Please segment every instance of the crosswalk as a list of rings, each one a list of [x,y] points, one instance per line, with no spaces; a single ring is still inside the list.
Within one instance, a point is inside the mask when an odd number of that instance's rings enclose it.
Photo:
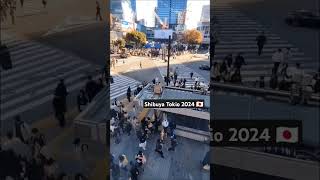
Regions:
[[[218,23],[215,30],[217,30],[219,43],[216,46],[215,53],[215,61],[222,61],[227,54],[232,53],[234,58],[238,52],[244,53],[243,56],[247,64],[242,67],[242,81],[245,83],[251,83],[256,81],[261,75],[265,76],[265,80],[269,80],[271,75],[271,70],[273,66],[272,55],[278,48],[285,48],[290,47],[292,52],[292,57],[289,63],[289,67],[294,65],[295,63],[299,62],[306,73],[314,72],[319,65],[319,63],[315,60],[305,56],[305,54],[288,42],[283,40],[277,35],[273,33],[268,29],[250,19],[240,12],[234,9],[227,4],[221,3],[216,3],[214,7],[213,13]],[[263,54],[259,57],[257,51],[256,38],[262,30],[264,31],[267,38],[267,43],[263,50]]]
[[[132,92],[136,89],[138,84],[139,86],[140,82],[133,79],[129,77],[118,74],[111,74],[113,78],[114,82],[112,84],[111,82],[110,95],[110,99],[113,100],[116,98],[118,98],[124,96],[127,92],[128,87],[130,86]]]
[[[7,45],[10,51],[12,60],[13,68],[5,71],[1,69],[1,119],[6,120],[24,112],[32,110],[36,107],[51,101],[53,97],[54,90],[59,80],[63,78],[69,92],[72,92],[84,87],[87,75],[91,75],[95,78],[100,77],[97,66],[89,63],[77,57],[72,56],[60,50],[35,42],[27,40],[19,40],[13,36],[9,36],[2,33],[2,42]]]
[[[186,78],[186,88],[189,88],[194,87],[195,83],[195,79],[198,77],[200,82],[204,82],[207,86],[209,83],[209,81],[202,76],[196,72],[194,71],[190,68],[182,64],[171,64],[170,67],[170,69],[172,69],[171,73],[175,68],[178,76],[178,80]],[[162,77],[165,77],[167,74],[167,67],[165,66],[160,66],[160,64],[157,64],[159,70]],[[190,75],[190,72],[193,72],[193,76],[191,79]]]
[[[35,15],[44,14],[48,12],[46,9],[46,8],[43,7],[42,2],[41,0],[36,1],[32,0],[24,0],[23,6],[21,10],[22,11],[18,11],[17,16],[18,17],[32,16]],[[17,0],[17,7],[20,8],[20,0]]]
[[[66,17],[63,23],[58,25],[51,29],[46,33],[42,36],[48,36],[53,34],[62,32],[64,31],[77,29],[87,27],[93,24],[100,23],[93,17],[89,17],[85,16],[75,17],[69,16],[71,17]]]

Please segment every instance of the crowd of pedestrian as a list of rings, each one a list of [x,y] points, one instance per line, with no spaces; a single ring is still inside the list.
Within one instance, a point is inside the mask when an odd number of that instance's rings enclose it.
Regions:
[[[269,72],[264,75],[260,75],[254,83],[249,85],[259,88],[267,88],[275,90],[289,91],[293,94],[298,93],[300,97],[306,96],[310,96],[310,93],[320,93],[320,78],[319,73],[320,69],[312,75],[312,74],[305,73],[300,63],[292,63],[292,50],[289,46],[285,48],[279,48],[274,52],[270,58],[273,65]],[[225,82],[244,85],[242,74],[242,66],[247,64],[244,58],[242,53],[238,53],[234,59],[232,53],[230,53],[221,61],[215,61],[211,70],[213,75],[212,80],[218,82]],[[263,54],[263,49],[267,43],[267,38],[264,32],[262,32],[256,37],[257,49],[257,59]]]
[[[243,56],[243,53],[238,53],[234,60],[232,54],[228,54],[224,59],[222,62],[214,62],[212,68],[213,80],[217,82],[227,82],[239,84],[242,84],[242,80],[241,71],[242,66],[247,64]]]
[[[45,180],[63,180],[70,179],[72,175],[67,175],[67,172],[63,172],[59,166],[56,160],[53,159],[47,146],[47,141],[45,135],[36,128],[31,128],[25,121],[21,120],[20,116],[16,116],[13,130],[7,132],[6,137],[2,139],[2,143],[0,147],[0,179],[9,180],[9,179],[16,180],[34,180],[38,179]],[[79,180],[87,178],[81,174],[78,174],[71,179]]]
[[[155,153],[159,155],[160,158],[165,158],[165,155],[163,151],[165,145],[165,141],[170,138],[170,147],[168,147],[168,151],[174,151],[178,143],[176,138],[175,131],[176,125],[174,121],[168,120],[166,114],[159,114],[155,111],[152,116],[147,116],[139,120],[137,114],[138,110],[136,105],[134,105],[131,111],[121,102],[116,99],[111,106],[111,115],[112,117],[110,123],[111,137],[117,145],[121,142],[121,136],[135,136],[136,140],[136,146],[140,149],[134,157],[128,157],[124,154],[121,154],[117,157],[111,154],[111,167],[112,176],[114,180],[119,179],[121,172],[125,172],[125,176],[129,175],[132,180],[138,179],[139,175],[144,172],[144,167],[147,162],[147,158],[144,152],[150,148],[154,148]],[[156,138],[155,147],[149,147],[148,144]]]
[[[103,81],[100,77],[97,81],[93,80],[92,76],[88,76],[88,79],[85,85],[84,89],[80,89],[79,93],[77,97],[77,103],[78,111],[80,112],[84,110],[84,109],[93,99],[103,88],[104,86]],[[68,94],[67,88],[64,82],[64,79],[61,79],[56,88],[54,94],[53,103],[52,101],[56,119],[59,121],[60,128],[65,126],[65,114],[67,111],[67,97],[69,93]]]

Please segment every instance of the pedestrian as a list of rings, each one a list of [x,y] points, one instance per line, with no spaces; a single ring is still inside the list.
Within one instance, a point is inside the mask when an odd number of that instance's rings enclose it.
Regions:
[[[142,62],[140,60],[140,67],[142,70]]]
[[[174,75],[174,81],[176,81],[178,76],[177,72],[175,70]]]
[[[111,165],[111,171],[113,179],[114,180],[119,180],[120,174],[120,167],[117,163],[113,163],[113,165]]]
[[[65,120],[64,113],[65,115],[64,103],[64,99],[63,101],[62,97],[58,96],[54,96],[53,103],[54,110],[55,112],[55,116],[56,118],[59,122],[60,127],[64,127],[65,125]]]
[[[12,68],[12,62],[10,53],[9,49],[5,44],[1,44],[1,41],[0,43],[0,63],[2,67],[4,70],[8,70]]]
[[[205,170],[210,170],[210,151],[208,151],[205,156],[202,162],[202,168]]]
[[[20,4],[22,8],[24,4],[24,0],[20,0]]]
[[[142,151],[139,151],[137,155],[136,154],[135,159],[137,163],[139,166],[140,167],[144,164],[146,163],[146,159],[145,156]]]
[[[177,146],[177,142],[176,137],[177,136],[173,135],[170,137],[171,141],[171,147],[167,149],[169,150],[167,151],[175,151],[175,147]]]
[[[64,79],[60,79],[60,81],[57,86],[55,90],[55,91],[54,95],[60,97],[61,102],[62,104],[63,112],[66,112],[67,110],[66,100],[68,93],[67,89],[64,82]]]
[[[241,52],[239,52],[237,56],[235,58],[234,66],[235,68],[240,70],[242,66],[242,65],[246,65],[246,63],[244,59],[244,57],[243,57]]]
[[[10,13],[12,25],[15,25],[15,13],[16,7],[12,4],[10,4]]]
[[[190,77],[192,80],[193,74],[193,72],[190,72]]]
[[[147,138],[145,133],[144,133],[140,136],[139,140],[140,144],[139,142],[139,147],[143,149],[144,150],[146,150],[146,144],[147,144],[146,140]]]
[[[224,59],[227,63],[228,67],[232,67],[231,66],[233,62],[233,60],[232,53],[229,53]]]
[[[46,8],[47,2],[47,0],[42,0],[43,7]]]
[[[127,90],[127,96],[128,102],[131,102],[131,90],[130,85]]]
[[[130,165],[131,165],[130,172],[130,180],[138,180],[138,175],[140,174],[138,168],[135,164],[135,162],[134,164],[131,160]]]
[[[289,63],[290,63],[290,61],[292,57],[292,51],[290,47],[288,47],[284,49],[283,52],[283,62],[281,62],[282,64]]]
[[[88,103],[88,100],[83,89],[81,89],[78,96],[77,95],[77,99],[78,111],[81,112],[82,112],[85,107]]]
[[[31,130],[28,124],[21,120],[20,116],[18,115],[16,116],[15,117],[15,132],[16,137],[20,139],[22,143],[27,143],[31,136]]]
[[[97,84],[94,80],[93,82],[92,76],[88,76],[88,80],[85,87],[85,91],[87,94],[89,102],[91,102],[96,94],[97,92]]]
[[[278,87],[278,77],[276,71],[276,67],[274,67],[272,71],[272,73],[269,84],[270,86],[270,88],[275,89]]]
[[[96,20],[100,19],[98,20],[102,21],[101,10],[100,5],[98,1],[96,1]]]
[[[129,137],[131,135],[132,125],[130,122],[126,121],[125,126],[126,131]]]
[[[279,48],[274,54],[273,52],[272,59],[272,60],[274,64],[274,71],[277,72],[278,72],[278,69],[281,62],[283,62],[283,58],[284,58],[283,54],[282,49]]]
[[[199,81],[199,77],[198,76],[195,78],[195,87],[197,87],[197,85],[200,81]],[[195,88],[196,89],[196,88]]]
[[[261,34],[258,35],[256,39],[258,48],[258,55],[260,56],[262,54],[263,48],[267,40],[266,36],[265,35],[264,31],[262,31]]]
[[[128,170],[127,167],[128,163],[128,159],[127,159],[126,155],[123,154],[119,156],[119,167],[127,171]]]
[[[166,137],[167,135],[169,123],[166,117],[166,115],[164,115],[165,117],[163,121],[162,122],[163,129],[165,134]]]
[[[155,151],[160,154],[163,159],[164,157],[164,155],[162,150],[163,146],[163,145],[160,139],[158,139],[156,144],[156,148]]]
[[[102,78],[99,78],[97,84],[97,93],[101,91],[104,87],[103,81]]]

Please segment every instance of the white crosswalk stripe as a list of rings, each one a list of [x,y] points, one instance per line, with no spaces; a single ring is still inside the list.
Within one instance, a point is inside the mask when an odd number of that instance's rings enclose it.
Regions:
[[[132,92],[136,89],[138,84],[139,86],[140,82],[128,77],[122,75],[116,74],[117,75],[112,75],[114,81],[115,82],[111,84],[110,93],[110,99],[113,100],[116,98],[118,98],[126,94],[127,92],[128,87],[130,86]]]
[[[221,62],[227,54],[232,53],[234,58],[238,52],[242,52],[246,62],[249,65],[243,65],[241,74],[243,82],[255,82],[262,74],[267,81],[271,75],[271,68],[273,67],[272,54],[279,48],[285,48],[290,47],[292,52],[292,58],[290,59],[289,66],[292,66],[296,63],[300,63],[306,72],[313,72],[319,67],[319,62],[315,61],[315,60],[305,56],[305,54],[291,44],[283,40],[277,35],[271,32],[270,29],[265,28],[253,20],[250,19],[240,12],[234,9],[226,3],[216,3],[214,7],[213,13],[216,19],[217,24],[216,29],[219,42],[216,46],[215,53],[215,61]],[[267,43],[264,47],[262,56],[258,56],[258,49],[255,41],[257,36],[262,31],[264,31],[267,38]]]
[[[54,90],[60,78],[64,78],[68,92],[72,92],[84,87],[87,75],[91,75],[96,79],[101,75],[96,71],[98,67],[87,62],[77,57],[69,55],[62,51],[36,42],[24,40],[19,40],[14,37],[6,35],[2,36],[2,40],[8,47],[11,55],[13,67],[12,69],[1,71],[1,119],[6,120],[27,111],[32,111],[37,107],[52,100]]]
[[[186,82],[186,88],[189,88],[194,87],[195,83],[195,78],[198,77],[200,82],[203,82],[208,85],[209,84],[208,80],[207,80],[202,76],[196,72],[184,65],[180,64],[171,64],[170,67],[170,69],[174,69],[178,70],[176,71],[178,76],[178,80],[186,78],[184,79],[188,80]],[[167,67],[165,66],[160,66],[158,63],[157,65],[159,70],[162,77],[165,77],[167,74]],[[190,74],[192,72],[193,72],[193,76],[191,79]]]
[[[34,15],[43,14],[49,12],[46,10],[47,9],[43,7],[42,2],[41,0],[36,1],[32,0],[24,0],[23,7],[21,12],[17,14],[17,17],[31,16]],[[19,0],[17,1],[17,5],[20,9],[20,1]]]
[[[77,29],[87,27],[90,25],[95,24],[100,22],[93,17],[85,17],[87,16],[79,17],[72,17],[70,16],[65,19],[63,23],[56,26],[43,35],[44,36],[48,36],[57,33],[63,32],[65,31]]]

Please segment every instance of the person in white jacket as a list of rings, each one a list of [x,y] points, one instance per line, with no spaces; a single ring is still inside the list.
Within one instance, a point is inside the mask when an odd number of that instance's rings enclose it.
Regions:
[[[280,63],[283,62],[283,58],[284,58],[282,50],[279,48],[272,56],[272,60],[274,64],[274,68],[275,72],[277,72],[279,67]]]

